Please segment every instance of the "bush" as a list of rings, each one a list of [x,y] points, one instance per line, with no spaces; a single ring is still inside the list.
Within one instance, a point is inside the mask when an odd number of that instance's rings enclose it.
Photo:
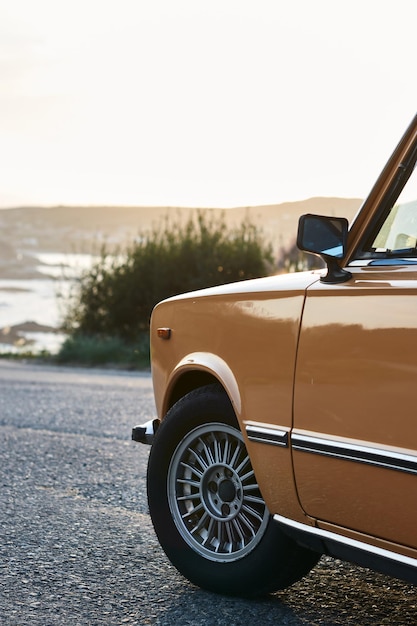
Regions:
[[[277,264],[277,269],[282,272],[288,273],[319,269],[326,267],[323,261],[319,256],[299,250],[295,242],[286,249],[284,249]]]
[[[103,249],[98,262],[87,272],[80,277],[75,295],[65,317],[65,328],[72,336],[118,337],[127,342],[134,341],[148,331],[150,315],[153,308],[160,300],[184,292],[240,280],[258,277],[269,273],[272,262],[272,250],[270,245],[265,243],[259,229],[247,220],[238,227],[227,231],[224,219],[216,220],[199,211],[195,218],[190,217],[186,223],[171,222],[167,217],[161,227],[141,236],[121,255],[111,256]]]
[[[131,369],[143,369],[149,365],[149,341],[147,336],[133,344],[129,344],[117,337],[99,337],[77,335],[66,339],[54,361],[61,364],[70,363],[85,366],[94,366],[107,365],[127,367]]]

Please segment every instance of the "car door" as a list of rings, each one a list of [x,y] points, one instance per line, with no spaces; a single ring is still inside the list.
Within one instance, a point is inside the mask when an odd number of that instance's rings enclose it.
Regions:
[[[294,425],[291,439],[295,477],[300,503],[307,514],[324,522],[402,545],[417,548],[417,215],[417,202],[403,201],[401,197],[370,238],[367,250],[350,264],[351,279],[339,285],[315,283],[307,290],[299,341],[294,397]],[[415,193],[417,199],[416,173],[413,174]]]

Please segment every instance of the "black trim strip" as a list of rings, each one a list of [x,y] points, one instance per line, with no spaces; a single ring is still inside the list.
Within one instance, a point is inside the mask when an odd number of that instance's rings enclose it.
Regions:
[[[363,463],[382,468],[396,470],[417,475],[417,455],[413,455],[393,452],[387,450],[353,444],[338,442],[307,435],[301,435],[293,433],[291,438],[292,448],[297,451],[308,452],[325,456],[330,457]]]
[[[246,425],[246,432],[248,437],[250,441],[275,445],[283,447],[288,447],[288,432],[281,429],[278,429],[271,427],[270,428],[261,426],[250,425]]]

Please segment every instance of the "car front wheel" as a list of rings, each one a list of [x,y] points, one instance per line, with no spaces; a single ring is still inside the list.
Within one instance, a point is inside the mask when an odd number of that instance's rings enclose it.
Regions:
[[[160,544],[175,567],[193,583],[208,590],[233,595],[254,596],[278,590],[291,584],[305,575],[318,560],[319,555],[299,546],[274,523],[260,492],[243,439],[230,400],[219,385],[211,385],[193,391],[176,403],[169,412],[157,432],[150,454],[148,470],[148,499],[151,516]]]

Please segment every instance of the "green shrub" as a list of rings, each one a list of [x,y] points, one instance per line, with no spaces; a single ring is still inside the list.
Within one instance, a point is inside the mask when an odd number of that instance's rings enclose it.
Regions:
[[[288,273],[304,271],[323,268],[325,265],[323,261],[319,256],[299,250],[295,242],[294,242],[286,249],[284,249],[277,264],[277,271]]]
[[[61,364],[69,363],[87,366],[97,366],[110,364],[114,366],[123,365],[121,366],[136,369],[141,369],[146,368],[149,364],[149,341],[147,336],[143,336],[140,341],[130,344],[117,337],[103,337],[76,335],[66,339],[60,350],[59,354],[55,357],[55,361]]]
[[[65,328],[73,338],[79,335],[85,337],[118,337],[125,342],[134,341],[148,331],[150,315],[153,308],[160,300],[184,292],[240,280],[258,277],[269,273],[272,262],[271,246],[265,243],[259,229],[246,219],[239,227],[228,230],[223,219],[210,219],[205,212],[198,212],[195,218],[190,217],[186,223],[172,222],[167,218],[160,228],[141,236],[131,244],[123,255],[109,255],[103,249],[99,260],[91,269],[80,277],[75,294],[65,316]]]

